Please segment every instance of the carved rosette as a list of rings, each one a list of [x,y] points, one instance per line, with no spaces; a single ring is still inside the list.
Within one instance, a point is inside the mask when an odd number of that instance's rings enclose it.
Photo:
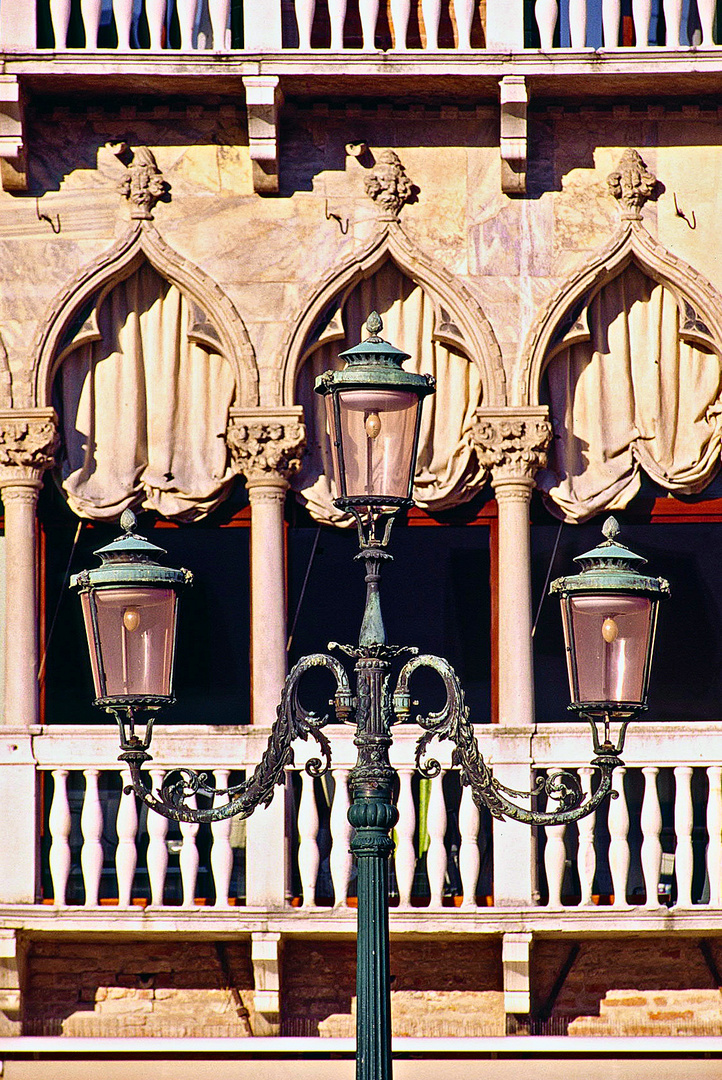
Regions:
[[[244,476],[249,487],[255,486],[276,485],[286,487],[291,476],[299,469],[305,446],[305,428],[302,422],[302,410],[279,410],[278,414],[258,412],[257,416],[250,412],[232,415],[227,430],[226,439],[236,471]]]
[[[552,435],[552,428],[546,408],[510,410],[506,413],[491,413],[481,409],[476,412],[476,421],[471,433],[480,465],[490,471],[493,485],[505,481],[524,481],[531,485],[538,469],[545,467],[547,462],[547,451]]]
[[[390,149],[379,153],[373,172],[366,178],[364,186],[366,193],[379,207],[381,220],[396,220],[401,209],[409,200],[413,192],[413,184],[406,174],[404,166],[396,153]]]
[[[629,220],[641,220],[641,209],[647,200],[651,198],[658,179],[648,170],[644,161],[636,150],[628,147],[620,160],[617,170],[611,173],[607,179],[610,194],[618,200],[622,218]]]
[[[42,481],[42,474],[55,463],[55,454],[60,444],[55,412],[51,408],[25,411],[7,410],[0,411],[0,487],[8,485],[22,485],[39,486]]]
[[[131,162],[126,166],[127,174],[119,186],[119,192],[131,202],[131,220],[153,220],[152,211],[157,203],[165,194],[169,188],[151,150],[146,147],[139,147],[134,150]]]

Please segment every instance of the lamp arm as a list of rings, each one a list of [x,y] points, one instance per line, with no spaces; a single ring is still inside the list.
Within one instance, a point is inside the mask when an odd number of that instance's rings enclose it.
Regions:
[[[475,803],[480,810],[485,807],[498,819],[510,818],[530,825],[562,825],[576,820],[593,812],[607,796],[617,797],[611,786],[613,769],[623,763],[613,748],[595,747],[598,754],[591,763],[599,768],[601,780],[594,794],[585,801],[580,779],[571,771],[559,770],[540,777],[531,791],[517,791],[507,787],[493,777],[492,771],[481,754],[459,679],[452,667],[445,659],[427,654],[414,657],[406,663],[400,672],[393,698],[394,712],[398,720],[409,719],[411,700],[408,681],[419,667],[427,667],[437,672],[444,684],[447,695],[446,703],[440,711],[415,718],[424,730],[416,744],[416,766],[425,777],[436,777],[442,769],[437,759],[425,757],[429,745],[434,738],[453,741],[452,765],[460,767],[462,784],[469,786]],[[559,804],[559,810],[548,812],[533,811],[518,805],[506,796],[529,798],[542,793]]]
[[[350,710],[351,697],[348,676],[340,661],[325,654],[312,654],[299,660],[286,679],[267,746],[253,774],[241,784],[225,788],[217,788],[209,783],[207,774],[182,767],[168,771],[156,795],[145,783],[141,769],[150,756],[142,750],[127,749],[119,758],[128,763],[132,783],[124,789],[127,794],[133,793],[154,811],[171,820],[194,823],[221,821],[234,816],[246,818],[260,805],[269,806],[276,787],[284,782],[286,769],[294,762],[294,740],[313,738],[319,745],[321,756],[309,760],[304,769],[314,777],[322,776],[331,765],[331,747],[321,728],[332,721],[330,715],[320,716],[303,708],[298,699],[298,683],[310,668],[327,667],[335,677],[337,689],[334,699],[337,716],[342,716]],[[203,809],[189,805],[188,800],[199,794],[209,797],[228,796],[228,803]]]

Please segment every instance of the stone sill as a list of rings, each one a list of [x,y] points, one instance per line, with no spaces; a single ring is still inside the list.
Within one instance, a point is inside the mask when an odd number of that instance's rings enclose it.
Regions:
[[[285,937],[312,938],[354,937],[356,930],[356,911],[352,909],[301,911],[265,911],[258,909],[234,908],[216,911],[210,908],[189,911],[177,908],[163,910],[106,908],[87,910],[83,908],[56,909],[50,906],[4,905],[0,909],[0,930],[17,930],[32,935],[56,934],[61,935],[179,935],[211,939],[249,936],[261,932],[277,932]],[[543,937],[617,937],[641,934],[663,936],[674,934],[701,936],[722,933],[722,910],[711,911],[703,906],[677,913],[672,909],[662,908],[652,911],[635,907],[627,909],[569,908],[554,910],[518,908],[429,913],[423,909],[401,912],[390,909],[390,930],[392,938],[454,937],[460,935],[499,936],[506,933],[531,932]]]
[[[143,93],[239,94],[238,79],[250,75],[280,76],[287,93],[361,96],[382,93],[429,93],[449,101],[449,94],[476,102],[479,98],[498,101],[498,80],[509,74],[526,77],[533,97],[619,99],[620,95],[686,96],[718,93],[722,59],[722,49],[627,49],[611,50],[557,50],[550,54],[539,50],[459,52],[455,50],[426,53],[422,51],[366,53],[356,49],[333,54],[328,50],[224,53],[134,50],[130,52],[69,50],[8,51],[0,54],[0,73],[19,77],[36,93],[97,88],[95,81],[102,78],[104,91]]]

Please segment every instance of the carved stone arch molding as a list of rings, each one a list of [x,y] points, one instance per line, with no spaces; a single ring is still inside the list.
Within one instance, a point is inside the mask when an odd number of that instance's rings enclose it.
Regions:
[[[339,315],[349,294],[360,281],[370,277],[389,259],[416,284],[426,291],[434,305],[434,339],[465,352],[480,371],[485,405],[500,406],[506,402],[506,383],[501,351],[492,327],[480,304],[463,283],[445,268],[438,265],[411,242],[397,222],[390,222],[363,251],[333,269],[322,282],[314,286],[300,319],[292,329],[285,348],[282,381],[283,405],[294,404],[297,376],[310,350],[321,342],[344,339],[344,329]]]
[[[151,509],[170,519],[193,520],[209,514],[229,493],[236,474],[225,437],[231,413],[258,406],[258,375],[253,350],[244,326],[230,299],[204,272],[171,250],[148,220],[141,220],[113,247],[76,276],[57,299],[38,337],[30,396],[33,405],[48,405],[55,399],[61,420],[62,452],[58,461],[59,480],[69,504],[78,516],[114,520],[128,506]]]
[[[315,292],[290,336],[285,355],[283,390],[284,404],[298,403],[304,407],[307,430],[307,454],[291,484],[317,521],[348,523],[333,506],[332,469],[324,409],[313,391],[314,379],[326,369],[338,365],[338,349],[358,342],[365,319],[375,307],[385,320],[381,335],[410,354],[407,369],[435,377],[438,390],[423,409],[414,492],[416,503],[432,512],[441,512],[473,499],[484,486],[488,475],[474,447],[475,412],[480,404],[498,406],[505,401],[505,383],[500,351],[489,323],[479,305],[465,286],[418,251],[395,222],[390,222],[361,253],[333,271]]]
[[[539,405],[543,370],[558,352],[573,342],[589,339],[589,329],[585,322],[585,313],[592,299],[632,262],[636,262],[643,271],[674,294],[680,311],[680,338],[720,353],[722,346],[722,295],[698,272],[659,243],[647,230],[640,220],[626,220],[611,241],[586,262],[572,279],[561,286],[538,315],[529,334],[523,353],[526,361],[521,368],[516,395],[522,405]]]
[[[525,350],[527,361],[515,390],[516,399],[528,406],[548,405],[554,432],[547,467],[536,476],[553,512],[568,521],[582,521],[598,513],[625,508],[640,490],[644,475],[663,490],[689,495],[703,491],[719,472],[722,452],[722,297],[705,278],[651,237],[638,216],[625,219],[619,231],[551,300],[537,318]]]
[[[217,350],[232,367],[236,386],[236,406],[247,407],[259,405],[258,372],[253,347],[243,322],[231,300],[205,272],[173,250],[149,221],[138,221],[115,245],[87,266],[69,282],[55,299],[34,345],[31,393],[33,406],[50,405],[54,373],[69,349],[98,338],[98,311],[110,291],[129,276],[146,260],[161,276],[181,290],[194,304],[194,323],[188,336]]]

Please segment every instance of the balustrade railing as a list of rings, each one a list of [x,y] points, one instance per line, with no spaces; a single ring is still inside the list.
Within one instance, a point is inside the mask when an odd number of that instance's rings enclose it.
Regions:
[[[494,869],[511,860],[518,896],[539,877],[539,908],[636,909],[645,911],[722,909],[722,725],[646,725],[639,722],[629,733],[624,766],[613,774],[617,797],[577,824],[539,830],[538,865],[521,865],[513,850],[494,850],[492,823],[487,812],[480,814],[452,761],[448,744],[438,746],[439,775],[427,781],[414,768],[416,727],[397,726],[391,757],[399,775],[396,851],[391,870],[390,903],[401,912],[423,907],[430,912],[473,912],[484,906],[508,907],[511,901],[494,889]],[[58,907],[146,906],[152,908],[243,905],[300,911],[325,910],[330,916],[355,905],[355,875],[349,851],[348,774],[356,757],[350,728],[330,728],[334,768],[322,778],[309,777],[302,766],[315,749],[301,743],[285,792],[279,789],[275,798],[286,800],[285,833],[260,813],[243,822],[231,820],[210,825],[176,825],[142,807],[122,791],[126,780],[116,759],[115,734],[109,729],[47,729],[33,738],[33,756],[40,776],[42,833],[38,897]],[[482,750],[499,780],[518,786],[520,766],[528,769],[530,787],[535,775],[563,766],[577,772],[585,792],[593,789],[588,732],[577,724],[544,725],[525,736],[486,724],[477,729]],[[172,762],[195,767],[205,762],[219,787],[238,782],[258,762],[268,733],[258,729],[161,729],[150,774],[156,788]],[[275,866],[286,865],[285,886],[259,902],[258,860],[244,858],[254,829],[253,850]],[[509,866],[500,877],[509,880]]]
[[[125,52],[132,49],[269,52],[288,50],[434,52],[441,48],[465,52],[512,50],[541,47],[544,52],[571,49],[664,46],[671,48],[715,45],[716,0],[693,0],[686,6],[679,0],[632,0],[631,14],[624,14],[621,0],[487,0],[362,0],[357,6],[340,0],[206,0],[82,0],[78,10],[67,0],[52,0],[37,8],[36,26],[28,17],[28,0],[0,0],[0,48],[113,49]]]

